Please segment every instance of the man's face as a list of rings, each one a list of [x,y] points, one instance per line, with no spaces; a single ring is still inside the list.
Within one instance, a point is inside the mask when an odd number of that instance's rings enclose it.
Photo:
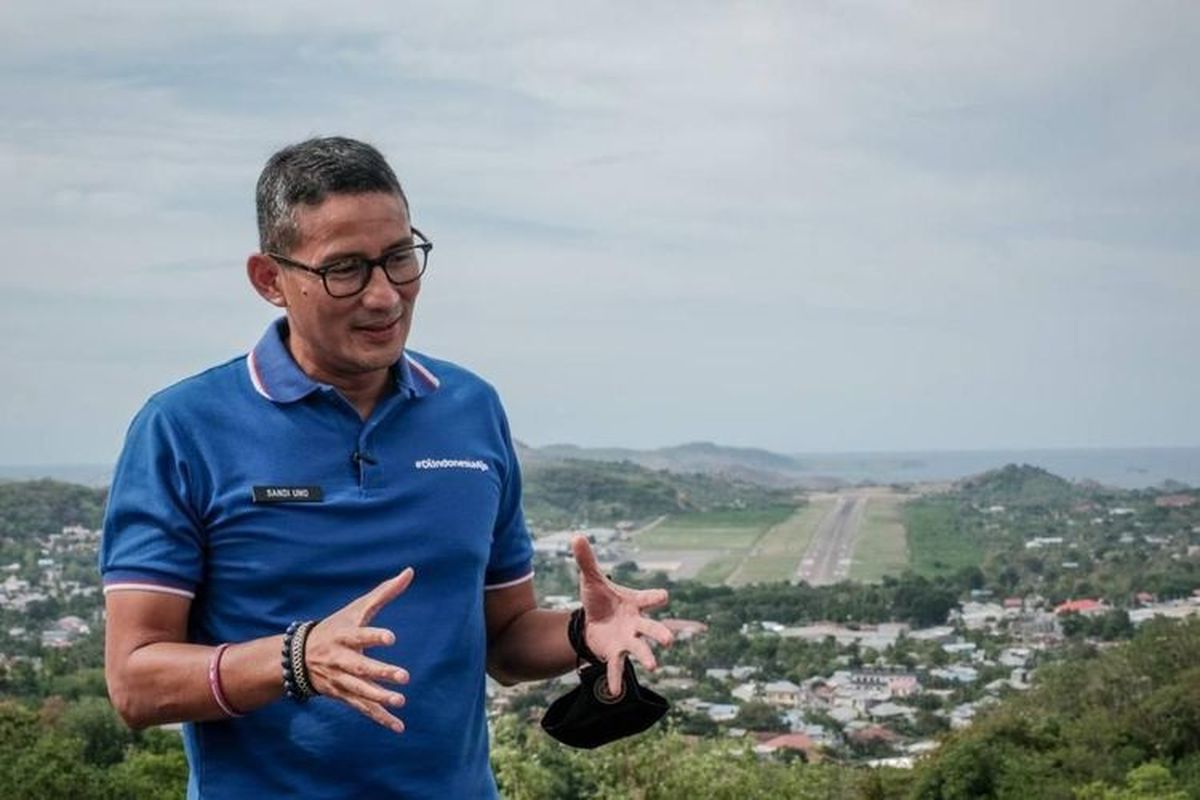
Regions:
[[[420,280],[400,286],[391,285],[381,269],[374,269],[365,290],[349,298],[331,298],[319,277],[296,269],[282,269],[279,286],[284,296],[290,327],[289,347],[298,364],[314,379],[337,385],[363,379],[371,373],[385,372],[397,361],[406,342]],[[413,237],[406,207],[399,197],[385,192],[329,196],[318,206],[300,206],[295,211],[300,243],[287,256],[319,268],[348,256],[379,257],[383,252],[412,243]]]

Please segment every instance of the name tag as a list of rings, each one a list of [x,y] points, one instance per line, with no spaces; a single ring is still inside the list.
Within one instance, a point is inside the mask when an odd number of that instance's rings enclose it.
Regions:
[[[318,486],[254,486],[252,490],[253,502],[257,504],[270,503],[313,503],[323,501],[323,489]]]

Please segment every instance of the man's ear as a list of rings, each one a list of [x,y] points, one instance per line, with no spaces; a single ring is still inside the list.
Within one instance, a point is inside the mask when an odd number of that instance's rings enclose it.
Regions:
[[[280,286],[281,276],[281,268],[273,259],[261,253],[254,253],[247,258],[247,275],[250,282],[260,296],[273,305],[283,308],[287,306],[286,298]]]

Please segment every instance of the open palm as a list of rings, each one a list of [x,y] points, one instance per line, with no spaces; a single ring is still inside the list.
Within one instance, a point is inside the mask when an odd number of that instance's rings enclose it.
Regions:
[[[586,537],[577,535],[572,541],[572,549],[580,572],[580,597],[586,616],[585,641],[594,654],[606,663],[608,685],[614,694],[619,694],[622,688],[623,661],[625,654],[631,655],[652,672],[658,665],[646,638],[668,647],[674,639],[671,631],[663,624],[645,616],[643,612],[664,606],[668,601],[668,593],[662,589],[636,590],[615,584],[602,573]]]

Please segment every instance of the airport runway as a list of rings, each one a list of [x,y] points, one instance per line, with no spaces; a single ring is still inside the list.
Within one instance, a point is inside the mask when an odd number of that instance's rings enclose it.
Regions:
[[[796,579],[814,585],[827,585],[847,579],[860,525],[862,521],[868,499],[866,495],[844,495],[839,497],[833,509],[822,519],[797,571]]]

